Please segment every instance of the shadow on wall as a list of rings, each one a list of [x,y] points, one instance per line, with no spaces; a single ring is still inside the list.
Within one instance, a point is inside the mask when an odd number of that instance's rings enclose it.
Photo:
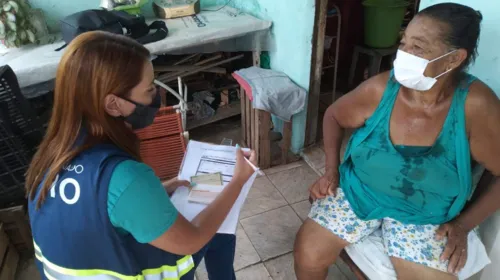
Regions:
[[[83,10],[92,9],[98,9],[101,2],[101,0],[68,0],[64,1],[58,0],[28,0],[33,8],[43,9],[50,31],[55,33],[55,32],[59,31],[59,20],[66,16]],[[202,7],[217,5],[223,5],[228,2],[225,0],[200,0]],[[147,16],[153,16],[152,3],[153,0],[150,0],[150,3],[146,4],[143,9],[143,14]],[[250,2],[254,1],[247,1]]]

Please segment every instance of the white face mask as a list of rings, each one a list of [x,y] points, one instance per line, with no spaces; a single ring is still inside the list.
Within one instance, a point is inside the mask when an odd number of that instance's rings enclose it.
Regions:
[[[426,59],[419,57],[403,51],[398,49],[396,60],[394,62],[394,72],[396,80],[402,85],[408,88],[420,91],[426,91],[431,89],[436,83],[438,78],[454,69],[450,69],[443,73],[433,78],[424,76],[424,73],[429,63],[436,61],[448,55],[457,51],[458,50],[454,50],[444,55],[430,61]]]

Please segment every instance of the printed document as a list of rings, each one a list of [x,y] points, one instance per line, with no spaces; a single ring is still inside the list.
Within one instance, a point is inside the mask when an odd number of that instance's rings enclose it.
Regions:
[[[236,148],[231,146],[214,145],[195,141],[190,141],[186,152],[179,176],[179,180],[190,180],[191,177],[206,174],[221,173],[223,181],[223,188],[230,182],[233,176],[236,162]],[[239,196],[222,225],[219,229],[217,233],[235,234],[241,209],[257,176],[256,171],[249,180],[245,184]],[[196,217],[207,205],[199,203],[189,202],[189,189],[185,187],[179,187],[171,198],[172,203],[183,216],[190,221]]]

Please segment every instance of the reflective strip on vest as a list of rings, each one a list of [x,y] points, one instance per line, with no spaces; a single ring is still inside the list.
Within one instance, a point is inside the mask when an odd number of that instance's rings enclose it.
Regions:
[[[116,272],[105,270],[95,269],[81,270],[69,269],[58,266],[45,259],[39,247],[34,242],[35,252],[35,257],[43,264],[44,274],[49,280],[178,280],[194,268],[194,262],[191,255],[189,255],[177,261],[177,266],[168,266],[166,265],[159,268],[143,270],[141,275],[131,276],[123,275]]]

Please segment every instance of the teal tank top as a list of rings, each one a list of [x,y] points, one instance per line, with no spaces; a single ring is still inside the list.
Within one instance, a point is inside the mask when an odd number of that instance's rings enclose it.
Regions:
[[[400,146],[392,144],[389,131],[391,114],[401,85],[395,79],[392,71],[383,96],[377,109],[364,125],[353,133],[346,149],[343,162],[340,167],[340,185],[357,216],[363,220],[380,219],[389,217],[404,223],[415,224],[441,224],[449,221],[459,214],[470,196],[472,189],[471,158],[465,123],[465,101],[470,85],[476,78],[468,74],[455,91],[449,111],[441,131],[433,146],[429,147]]]

